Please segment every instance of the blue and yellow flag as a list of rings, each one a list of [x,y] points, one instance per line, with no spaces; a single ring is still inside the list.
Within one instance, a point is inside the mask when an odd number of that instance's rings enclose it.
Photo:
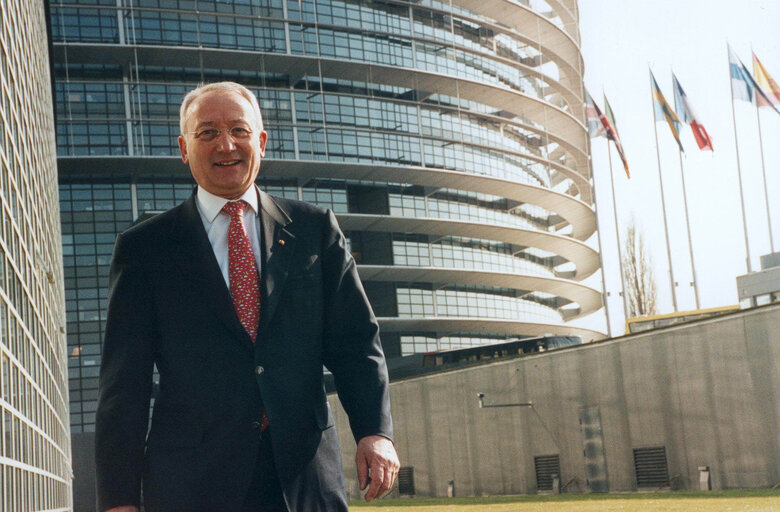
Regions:
[[[679,132],[679,128],[682,124],[678,117],[667,102],[658,85],[651,71],[650,70],[651,85],[653,97],[655,122],[658,122],[660,117],[666,121],[681,151],[685,152],[680,140]]]

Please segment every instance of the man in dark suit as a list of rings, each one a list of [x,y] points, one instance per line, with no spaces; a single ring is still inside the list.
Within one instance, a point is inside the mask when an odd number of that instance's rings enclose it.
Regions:
[[[358,480],[369,501],[390,489],[400,467],[392,441],[387,371],[378,336],[378,326],[333,213],[308,204],[269,196],[254,185],[267,140],[257,100],[249,90],[230,81],[203,86],[189,93],[182,104],[180,150],[199,187],[186,202],[122,233],[117,240],[112,265],[96,427],[96,451],[99,510],[138,511],[142,492],[146,511],[236,511],[297,512],[342,511],[347,509],[339,445],[323,386],[323,364],[332,373],[357,443]],[[151,426],[147,436],[153,368],[156,364],[160,379]]]

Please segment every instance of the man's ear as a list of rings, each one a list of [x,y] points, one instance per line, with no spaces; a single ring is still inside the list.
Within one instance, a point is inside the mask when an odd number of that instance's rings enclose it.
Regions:
[[[268,133],[266,131],[262,130],[259,135],[260,139],[260,151],[261,157],[265,157],[265,150],[268,137]]]
[[[188,161],[186,141],[183,135],[178,136],[178,143],[181,155],[182,161],[186,164],[190,163]]]

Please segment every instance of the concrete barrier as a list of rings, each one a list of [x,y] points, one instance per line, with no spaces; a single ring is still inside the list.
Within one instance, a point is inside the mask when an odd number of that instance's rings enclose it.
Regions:
[[[422,496],[447,496],[450,485],[457,488],[459,496],[538,493],[535,457],[558,455],[560,463],[559,481],[566,483],[563,492],[631,491],[660,482],[659,487],[699,489],[699,466],[708,466],[712,489],[771,487],[780,477],[780,305],[770,305],[706,320],[577,347],[398,381],[390,385],[397,446],[402,465],[413,467],[415,493]],[[354,463],[354,446],[346,416],[334,396],[330,396],[342,445],[348,491],[353,499],[359,496]],[[486,403],[533,403],[532,407],[478,408],[477,392],[484,392]]]

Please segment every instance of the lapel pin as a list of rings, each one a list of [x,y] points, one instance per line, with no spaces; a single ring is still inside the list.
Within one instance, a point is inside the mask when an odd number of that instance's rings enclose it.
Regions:
[[[285,244],[286,243],[284,239],[279,239],[278,242],[280,245],[284,246]]]

